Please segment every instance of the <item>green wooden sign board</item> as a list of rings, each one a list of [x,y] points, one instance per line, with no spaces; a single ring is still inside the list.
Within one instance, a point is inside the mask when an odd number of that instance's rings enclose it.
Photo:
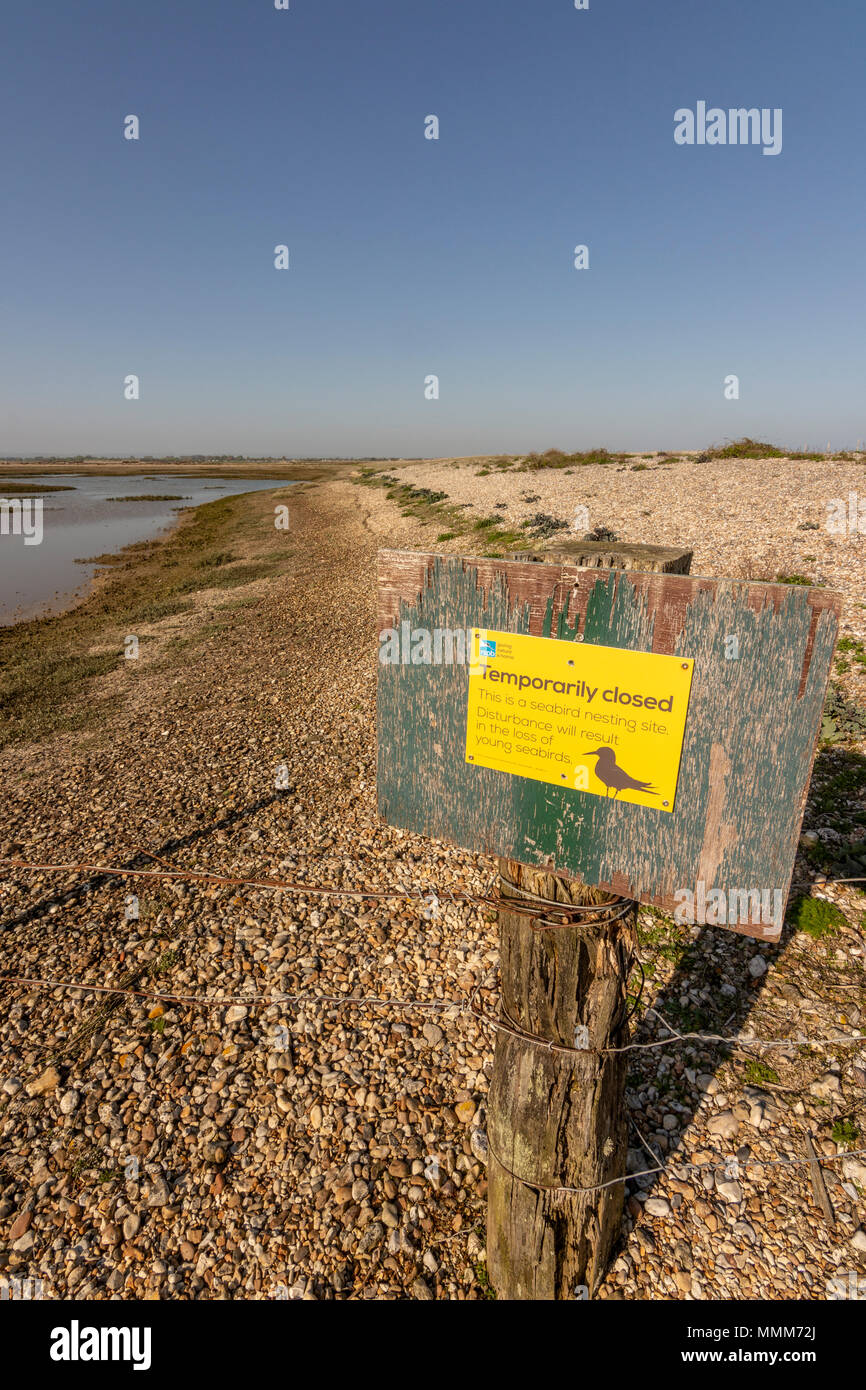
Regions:
[[[719,925],[772,942],[780,935],[838,628],[841,598],[822,589],[658,573],[583,568],[571,563],[541,563],[383,551],[379,558],[378,787],[380,813],[388,823],[474,851],[550,868],[606,890],[656,905],[682,920]],[[670,812],[467,762],[467,724],[473,628],[678,656],[693,663],[675,804]]]

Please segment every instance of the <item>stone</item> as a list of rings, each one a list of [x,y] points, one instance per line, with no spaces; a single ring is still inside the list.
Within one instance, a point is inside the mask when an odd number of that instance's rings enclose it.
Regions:
[[[385,1238],[385,1227],[382,1222],[374,1220],[368,1224],[358,1242],[357,1249],[360,1254],[367,1254]]]
[[[470,1132],[470,1147],[473,1155],[482,1163],[487,1165],[489,1152],[488,1145],[487,1135],[484,1130],[476,1128]]]
[[[725,1202],[732,1203],[740,1203],[743,1199],[743,1192],[739,1182],[732,1180],[726,1180],[716,1183],[716,1190]]]
[[[768,967],[766,960],[759,952],[750,958],[748,965],[748,970],[753,979],[758,979],[767,973]]]
[[[8,1236],[10,1243],[14,1243],[29,1230],[32,1221],[33,1211],[27,1211],[21,1213],[13,1223]]]
[[[70,1116],[77,1107],[80,1100],[80,1096],[78,1092],[74,1090],[70,1090],[63,1095],[60,1101],[59,1107],[62,1114]]]
[[[709,1120],[707,1127],[708,1132],[728,1139],[733,1138],[738,1133],[739,1123],[732,1111],[727,1110]]]
[[[460,1122],[467,1125],[471,1123],[475,1116],[476,1112],[476,1106],[474,1102],[470,1100],[466,1100],[458,1103],[454,1108],[456,1116]]]
[[[146,1200],[148,1207],[153,1208],[161,1207],[167,1205],[169,1201],[169,1191],[165,1180],[161,1177],[157,1177],[151,1180],[150,1187]]]
[[[666,1198],[660,1198],[648,1198],[643,1205],[644,1211],[651,1216],[661,1218],[667,1218],[672,1216],[672,1209],[670,1204]]]
[[[853,1247],[859,1251],[866,1252],[866,1228],[860,1226],[854,1233],[851,1238],[850,1242]]]
[[[125,1218],[123,1225],[123,1232],[124,1238],[128,1241],[133,1241],[137,1235],[141,1225],[141,1217],[136,1213],[132,1213]]]
[[[247,1017],[248,1010],[245,1006],[237,1005],[233,1005],[228,1008],[225,1015],[225,1024],[232,1025],[241,1022]]]
[[[39,1077],[28,1086],[28,1093],[33,1096],[49,1094],[54,1091],[60,1082],[60,1075],[54,1067],[50,1066],[43,1071]]]
[[[812,1094],[819,1097],[827,1097],[840,1094],[842,1089],[839,1076],[832,1072],[826,1072],[810,1084],[809,1089]]]
[[[862,1188],[866,1191],[866,1163],[861,1158],[855,1157],[846,1157],[841,1164],[843,1175],[849,1180],[857,1183]]]

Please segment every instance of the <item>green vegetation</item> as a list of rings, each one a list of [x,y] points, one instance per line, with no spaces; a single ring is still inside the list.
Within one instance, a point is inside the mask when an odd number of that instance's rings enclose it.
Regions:
[[[783,458],[818,461],[822,460],[827,456],[822,453],[812,453],[786,449],[747,437],[743,437],[723,446],[712,446],[697,457],[697,462],[706,462],[719,459],[750,459]]]
[[[745,1066],[745,1079],[747,1083],[758,1086],[779,1084],[779,1075],[772,1067],[760,1061],[752,1059]]]
[[[861,641],[847,637],[843,637],[837,642],[836,653],[836,670],[841,673],[850,669],[852,662],[866,669],[866,645]]]
[[[845,917],[838,907],[823,899],[801,896],[794,900],[787,914],[789,920],[796,929],[804,932],[816,940],[837,934],[840,927],[845,924]]]
[[[539,512],[520,523],[522,528],[529,532],[533,539],[541,539],[549,537],[560,531],[568,529],[568,522],[545,513]]]
[[[849,1147],[855,1147],[861,1133],[859,1127],[851,1117],[836,1120],[831,1131],[831,1138],[835,1143]]]
[[[144,502],[185,500],[189,500],[188,495],[166,494],[135,494],[133,495],[118,496],[105,499],[111,502]]]
[[[826,744],[831,744],[847,738],[854,739],[866,738],[866,712],[849,701],[835,682],[831,682],[824,705],[821,732],[821,739]]]
[[[378,486],[386,488],[386,496],[400,506],[402,515],[425,524],[432,523],[445,524],[446,530],[439,532],[436,541],[441,542],[471,535],[474,545],[478,543],[480,532],[484,542],[483,555],[495,558],[516,544],[525,545],[525,538],[503,527],[499,517],[474,517],[463,508],[448,501],[448,493],[401,482],[392,475],[362,468],[358,481],[365,486]]]
[[[674,966],[679,966],[691,945],[688,928],[677,923],[654,908],[644,905],[638,914],[637,935],[639,946],[644,949],[651,950],[655,956],[669,960]]]
[[[712,1013],[708,1008],[688,1002],[684,1003],[681,999],[667,1000],[664,1010],[665,1019],[669,1021],[678,1032],[689,1033],[699,1033],[712,1026],[714,1021]]]
[[[789,575],[779,574],[775,575],[775,582],[781,584],[810,586],[812,582],[808,577],[794,573]]]
[[[518,465],[518,471],[537,471],[549,468],[558,469],[596,464],[627,463],[631,455],[623,453],[612,453],[603,447],[569,454],[557,449],[551,449],[542,454],[531,452]]]
[[[178,952],[172,948],[168,948],[150,968],[149,972],[152,977],[156,978],[172,969],[179,959]]]
[[[0,476],[0,497],[12,497],[16,495],[29,495],[77,490],[73,485],[47,484],[34,484],[17,482],[6,482]]]

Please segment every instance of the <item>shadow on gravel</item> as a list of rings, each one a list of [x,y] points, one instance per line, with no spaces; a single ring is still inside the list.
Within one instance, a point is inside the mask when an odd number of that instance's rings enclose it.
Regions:
[[[730,1035],[742,1031],[761,992],[764,980],[751,978],[747,967],[757,943],[724,927],[705,927],[693,942],[676,941],[661,918],[657,929],[642,930],[642,944],[675,961],[675,974],[654,1000],[651,980],[644,985],[644,1001],[662,1017],[645,1016],[634,1030],[630,1042],[657,1042],[662,1018],[676,1031]],[[669,1045],[631,1054],[627,1084],[629,1100],[635,1101],[638,1090],[651,1091],[642,1116],[629,1106],[629,1148],[641,1148],[648,1168],[654,1166],[637,1132],[638,1127],[660,1163],[675,1163],[683,1144],[681,1133],[694,1116],[695,1091],[684,1076],[685,1064],[699,1073],[714,1074],[732,1055],[742,1059],[742,1086],[773,1087],[772,1056],[757,1050],[746,1052],[732,1044],[694,1042],[695,1051],[706,1056],[700,1061],[685,1057],[685,1045],[671,1038]],[[831,879],[866,878],[866,758],[860,752],[831,744],[820,749],[815,761],[803,825],[820,827],[823,835],[804,851],[810,867]],[[797,930],[786,921],[779,943],[761,947],[768,966],[778,962]],[[665,1149],[658,1142],[663,1120],[661,1111],[672,1103],[681,1105],[679,1131],[664,1135]],[[732,1139],[728,1155],[723,1138],[714,1136],[713,1147],[726,1157],[749,1158],[749,1145]],[[659,1180],[646,1178],[642,1190],[649,1195]]]
[[[743,1057],[743,1085],[761,1086],[760,1053],[755,1053],[755,1067],[749,1072],[749,1060],[735,1044],[695,1041],[685,1044],[670,1036],[663,1042],[665,1026],[677,1034],[697,1033],[729,1036],[742,1030],[762,989],[762,981],[751,978],[747,966],[758,942],[722,927],[704,926],[694,942],[661,945],[658,950],[677,960],[674,975],[657,996],[652,997],[650,980],[643,986],[647,1011],[628,1039],[631,1043],[659,1045],[631,1054],[627,1081],[629,1148],[642,1150],[641,1170],[658,1164],[676,1164],[678,1152],[683,1148],[683,1130],[692,1122],[696,1108],[696,1091],[685,1075],[686,1066],[697,1074],[715,1075],[723,1063],[736,1055]],[[778,960],[795,931],[787,925],[777,945],[762,944],[762,954],[770,966]],[[749,1158],[748,1145],[736,1142],[726,1150],[724,1139],[714,1138],[712,1148],[718,1148],[720,1168],[727,1157]],[[678,1107],[679,1125],[675,1132],[663,1131],[663,1113],[674,1105]],[[644,1193],[651,1194],[660,1178],[644,1178],[639,1186]],[[648,1098],[638,1110],[637,1092],[649,1091]],[[698,1057],[686,1056],[686,1046],[692,1046]],[[635,1190],[632,1182],[626,1191]]]
[[[285,796],[285,791],[276,791],[270,795],[233,810],[227,815],[183,836],[173,837],[151,851],[153,856],[162,858],[206,839],[218,831],[226,829],[246,820]],[[47,913],[52,906],[62,906],[80,902],[94,889],[119,880],[116,875],[97,874],[79,882],[72,888],[43,899],[16,916],[0,923],[0,931],[7,931],[36,921]],[[127,869],[146,868],[158,868],[148,853],[137,852],[116,866]]]

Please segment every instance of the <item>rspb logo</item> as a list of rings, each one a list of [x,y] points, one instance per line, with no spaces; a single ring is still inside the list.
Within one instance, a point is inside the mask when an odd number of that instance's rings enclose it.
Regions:
[[[497,644],[495,640],[491,639],[482,639],[479,643],[479,655],[482,657],[496,657]]]

